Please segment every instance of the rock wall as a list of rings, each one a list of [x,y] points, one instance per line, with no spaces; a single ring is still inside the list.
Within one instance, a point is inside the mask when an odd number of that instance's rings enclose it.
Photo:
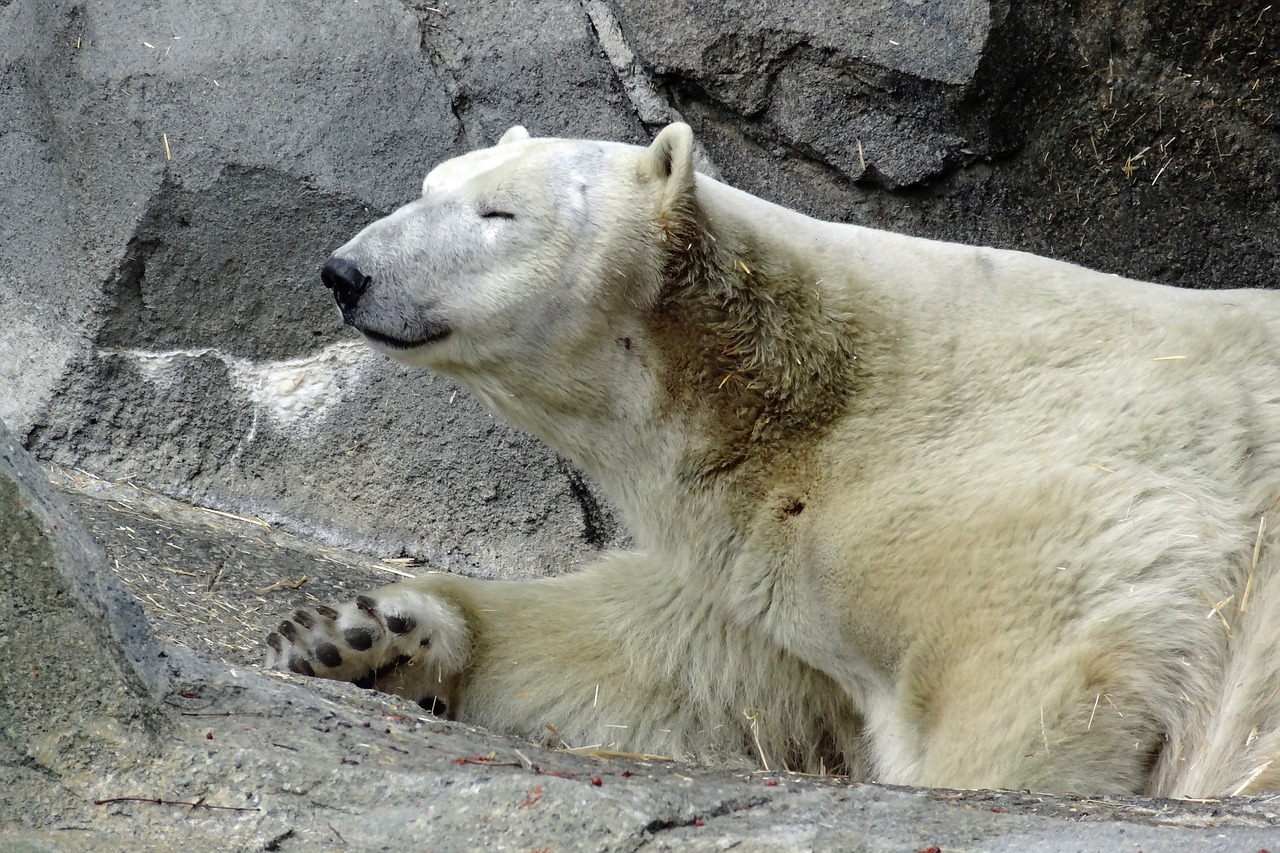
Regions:
[[[1190,802],[893,788],[783,772],[732,772],[594,750],[552,750],[426,715],[415,703],[342,683],[255,671],[262,635],[292,599],[367,584],[380,572],[364,560],[235,518],[187,506],[138,488],[53,469],[55,484],[0,430],[0,850],[37,853],[185,853],[192,851],[432,850],[795,851],[964,849],[968,851],[1153,849],[1202,853],[1263,849],[1276,837],[1280,821],[1273,795]],[[163,646],[153,642],[138,608],[114,575],[142,595]],[[301,575],[314,581],[304,586],[271,581]]]
[[[65,470],[108,491],[76,503],[108,558],[22,452],[225,511],[261,517],[308,538],[490,575],[558,573],[620,537],[604,499],[552,453],[489,415],[448,381],[396,366],[353,341],[318,282],[318,265],[357,229],[412,197],[432,163],[490,141],[516,121],[540,135],[605,137],[640,143],[673,118],[695,126],[705,170],[745,189],[820,217],[1048,254],[1121,274],[1193,287],[1275,286],[1280,278],[1280,10],[1257,0],[1027,0],[835,0],[669,4],[645,0],[541,0],[537,3],[259,0],[0,0],[0,423],[0,515],[0,848],[73,850],[310,849],[318,846],[493,845],[673,849],[1029,848],[1261,849],[1279,822],[1271,797],[1199,804],[1076,800],[1015,793],[908,791],[549,753],[428,718],[388,697],[245,671],[263,630],[294,602],[385,578],[356,559],[213,513],[220,529]],[[166,647],[153,643],[137,605],[103,571],[111,562],[147,599]],[[304,588],[277,583],[306,571],[317,579]],[[231,660],[236,670],[183,650],[183,645]]]
[[[695,126],[707,170],[744,189],[821,217],[1037,252],[1126,275],[1195,287],[1274,286],[1280,278],[1280,13],[1266,3],[1211,0],[1190,6],[1160,0],[1014,3],[952,0],[676,4],[644,0],[440,3],[212,0],[208,2],[12,0],[0,3],[0,284],[0,418],[41,457],[217,508],[256,516],[319,539],[478,573],[557,573],[620,536],[605,501],[549,451],[486,413],[448,381],[400,367],[355,345],[317,280],[317,266],[356,230],[415,195],[422,175],[434,162],[491,141],[518,121],[536,134],[646,141],[657,127],[679,117]]]
[[[139,603],[115,579],[101,549],[50,485],[44,473],[0,424],[0,624],[3,628],[0,657],[0,827],[12,819],[36,825],[59,813],[60,799],[48,783],[53,779],[80,779],[89,770],[127,751],[141,761],[158,750],[166,725],[160,701],[169,688],[169,673]]]

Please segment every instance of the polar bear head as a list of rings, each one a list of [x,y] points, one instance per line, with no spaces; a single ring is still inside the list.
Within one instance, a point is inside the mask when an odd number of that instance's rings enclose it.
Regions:
[[[695,174],[692,131],[685,124],[672,124],[647,147],[595,141],[532,138],[520,127],[508,131],[497,145],[447,161],[427,174],[421,197],[371,225],[335,252],[321,273],[348,323],[390,356],[455,377],[489,406],[602,478],[603,456],[623,453],[619,430],[628,424],[634,442],[691,446],[691,466],[707,470],[732,467],[752,453],[748,445],[822,428],[844,407],[854,353],[848,318],[824,289],[827,230],[806,231],[808,219]],[[652,438],[659,423],[672,423],[670,436]]]
[[[345,321],[359,330],[376,347],[405,362],[434,368],[466,380],[473,374],[536,369],[564,370],[602,340],[600,327],[652,299],[658,286],[660,260],[654,251],[665,210],[693,188],[692,133],[685,124],[667,127],[648,148],[606,142],[531,138],[521,126],[511,128],[496,145],[443,162],[425,177],[421,197],[369,226],[333,253],[321,275],[335,296]]]

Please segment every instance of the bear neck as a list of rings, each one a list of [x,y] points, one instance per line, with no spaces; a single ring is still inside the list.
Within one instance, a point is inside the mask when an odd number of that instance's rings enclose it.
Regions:
[[[684,462],[686,476],[701,480],[766,479],[782,454],[794,456],[798,448],[813,447],[848,408],[867,378],[868,363],[862,351],[866,342],[853,316],[833,298],[822,271],[781,230],[773,232],[768,218],[734,213],[734,199],[721,200],[711,212],[692,193],[683,208],[660,220],[665,248],[661,290],[650,316],[649,334],[662,355],[667,414],[684,421],[698,440]]]

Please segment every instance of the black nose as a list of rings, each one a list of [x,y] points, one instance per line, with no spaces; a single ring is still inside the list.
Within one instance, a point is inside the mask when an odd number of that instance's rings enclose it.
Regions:
[[[344,258],[332,256],[321,270],[322,281],[332,292],[346,322],[353,323],[353,316],[360,297],[367,288],[372,279],[360,271],[355,264]]]

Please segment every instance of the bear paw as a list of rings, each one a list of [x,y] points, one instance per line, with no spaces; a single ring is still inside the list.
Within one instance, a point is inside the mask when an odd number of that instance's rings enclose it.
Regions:
[[[394,584],[334,607],[324,605],[298,609],[267,636],[267,667],[301,674],[343,681],[409,698],[432,713],[448,713],[457,676],[466,664],[470,646],[470,632],[464,617],[450,601]]]

